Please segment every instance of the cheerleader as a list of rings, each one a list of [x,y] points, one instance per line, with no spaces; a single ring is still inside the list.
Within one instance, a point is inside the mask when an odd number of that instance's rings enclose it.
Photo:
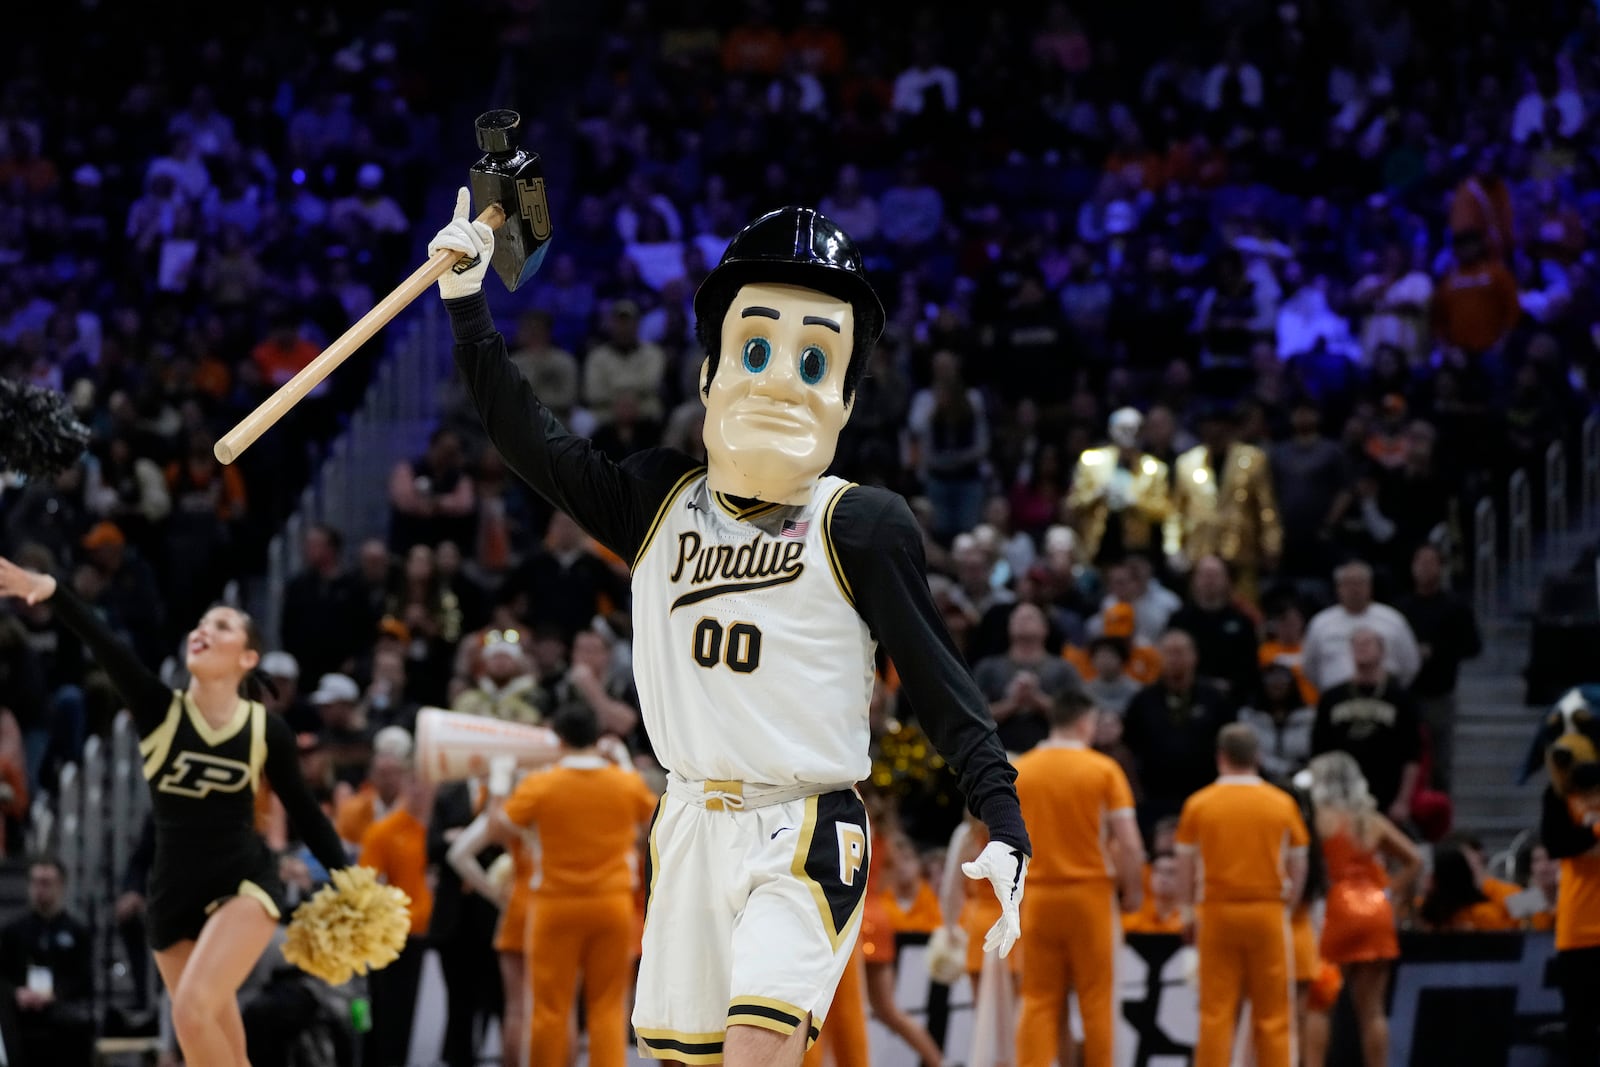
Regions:
[[[285,721],[239,693],[260,662],[261,640],[251,617],[226,605],[210,608],[187,637],[185,664],[191,679],[187,691],[170,690],[118,641],[87,605],[48,575],[29,572],[0,557],[0,597],[17,597],[31,605],[50,600],[58,618],[81,638],[118,689],[136,726],[153,804],[156,843],[147,896],[147,926],[154,957],[171,999],[173,1021],[185,1063],[210,1067],[248,1067],[245,1033],[236,994],[272,937],[287,907],[277,859],[255,828],[255,799],[266,778],[316,859],[333,873],[348,864],[341,843],[300,775],[295,737]]]

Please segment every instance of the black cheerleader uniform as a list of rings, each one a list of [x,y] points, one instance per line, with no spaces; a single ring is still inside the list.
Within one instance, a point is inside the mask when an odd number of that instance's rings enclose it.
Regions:
[[[349,864],[341,842],[301,776],[295,738],[287,722],[258,703],[240,699],[229,721],[219,728],[208,723],[186,693],[169,689],[117,640],[88,606],[61,585],[50,601],[58,618],[84,641],[126,702],[139,735],[144,774],[151,792],[156,841],[147,892],[147,924],[151,948],[161,950],[198,937],[209,915],[233,896],[254,898],[276,920],[286,917],[285,889],[279,876],[277,857],[255,828],[255,800],[265,777],[283,804],[295,831],[330,872]]]

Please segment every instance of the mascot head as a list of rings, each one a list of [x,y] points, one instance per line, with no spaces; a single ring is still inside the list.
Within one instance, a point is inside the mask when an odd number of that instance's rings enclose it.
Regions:
[[[700,378],[707,411],[704,432],[710,489],[723,495],[786,504],[806,503],[815,482],[831,463],[861,377],[885,319],[882,306],[866,278],[861,256],[853,241],[835,224],[811,208],[787,207],[758,217],[733,238],[718,266],[708,274],[695,296],[697,335],[706,354]]]
[[[1578,686],[1566,694],[1551,709],[1542,723],[1523,768],[1522,781],[1527,781],[1542,765],[1548,773],[1552,787],[1562,796],[1590,793],[1600,789],[1600,717],[1594,710],[1600,703],[1600,686]]]

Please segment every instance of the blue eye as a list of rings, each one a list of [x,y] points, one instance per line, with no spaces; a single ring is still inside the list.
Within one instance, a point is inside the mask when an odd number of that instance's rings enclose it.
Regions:
[[[822,380],[826,373],[827,367],[827,356],[818,346],[812,345],[804,349],[800,354],[799,367],[800,376],[807,385],[816,385]]]
[[[771,359],[771,345],[766,339],[759,337],[753,337],[746,342],[743,349],[743,361],[745,369],[751,373],[759,373],[765,370]]]

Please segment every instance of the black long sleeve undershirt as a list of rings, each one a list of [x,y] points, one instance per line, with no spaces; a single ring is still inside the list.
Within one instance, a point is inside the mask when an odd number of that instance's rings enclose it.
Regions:
[[[670,449],[649,449],[628,457],[619,464],[594,447],[588,439],[571,433],[540,400],[508,354],[503,336],[496,331],[486,298],[481,294],[447,301],[455,343],[455,358],[469,394],[491,440],[511,470],[539,494],[573,518],[579,526],[629,564],[633,563],[660,505],[681,477],[699,465],[690,457]]]
[[[131,649],[117,638],[95,612],[60,582],[49,602],[58,618],[81,639],[110,678],[128,708],[141,740],[164,723],[175,693],[143,665]],[[293,830],[330,872],[349,865],[339,838],[301,775],[295,736],[282,716],[266,713],[266,777],[283,804]]]
[[[970,810],[986,824],[992,838],[1032,855],[1014,784],[1016,774],[999,739],[986,701],[957,652],[929,591],[920,528],[902,496],[879,488],[857,487],[847,490],[834,510],[829,531],[858,612],[895,663],[903,688],[916,708],[918,720],[934,747],[957,775]]]
[[[881,490],[856,487],[845,494],[833,513],[833,540],[855,594],[855,607],[894,660],[931,742],[958,776],[971,810],[987,824],[992,838],[1031,853],[1014,786],[1015,777],[982,696],[955,651],[927,588],[920,532],[902,497]],[[681,477],[698,466],[690,457],[668,449],[646,450],[615,464],[586,439],[569,432],[541,402],[508,354],[483,294],[446,301],[454,336],[456,362],[491,440],[513,472],[607,547],[631,564],[661,503]]]
[[[110,678],[133,718],[138,735],[142,739],[161,726],[171,705],[173,691],[143,664],[131,648],[118,639],[92,608],[74,594],[64,582],[58,582],[56,590],[48,602],[57,618],[77,635]]]
[[[349,859],[340,838],[302,776],[295,733],[283,717],[267,712],[266,717],[266,748],[265,775],[284,807],[291,828],[330,874],[349,865]]]

